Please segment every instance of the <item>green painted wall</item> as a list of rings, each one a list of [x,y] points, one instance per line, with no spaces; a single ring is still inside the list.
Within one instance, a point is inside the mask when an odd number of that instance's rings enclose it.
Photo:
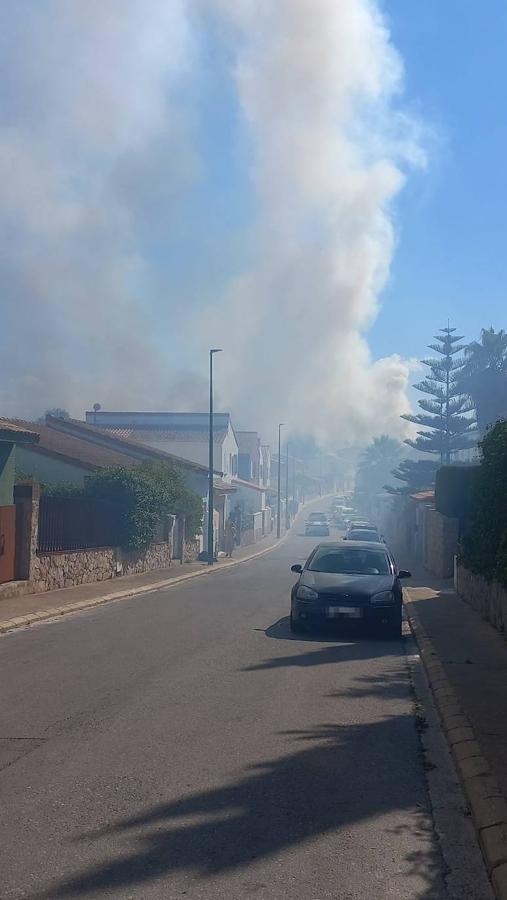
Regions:
[[[1,441],[0,444],[0,506],[8,506],[13,504],[13,493],[15,477],[15,444]]]
[[[43,484],[58,484],[67,483],[79,486],[83,484],[85,476],[91,474],[90,470],[62,461],[57,460],[31,449],[30,445],[18,445],[16,453],[16,466],[17,472],[29,477],[33,477],[36,482]]]

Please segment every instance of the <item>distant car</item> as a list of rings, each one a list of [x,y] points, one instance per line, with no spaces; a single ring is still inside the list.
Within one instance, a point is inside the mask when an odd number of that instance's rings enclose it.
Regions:
[[[305,529],[305,534],[308,536],[329,536],[330,532],[327,518],[325,514],[320,512],[312,512],[309,516],[306,522]]]
[[[299,576],[291,591],[290,629],[294,632],[302,632],[312,627],[331,622],[348,621],[364,624],[390,638],[400,638],[402,631],[402,592],[401,579],[410,577],[410,571],[399,570],[393,557],[384,545],[363,541],[322,543],[316,546],[303,566],[294,564],[290,569]]]

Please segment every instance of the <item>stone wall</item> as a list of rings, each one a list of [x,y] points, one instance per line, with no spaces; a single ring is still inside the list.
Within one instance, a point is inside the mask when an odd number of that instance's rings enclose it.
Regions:
[[[113,547],[99,550],[83,550],[79,551],[42,553],[36,556],[32,581],[33,588],[35,592],[52,590],[86,583],[104,581],[112,578],[115,573],[115,561],[116,553]]]
[[[471,572],[458,563],[456,577],[456,584],[457,590],[462,599],[479,612],[484,619],[488,621],[501,632],[507,632],[507,590],[497,582],[488,582],[481,576]]]
[[[110,548],[57,552],[38,553],[33,561],[31,585],[32,591],[39,592],[88,583],[104,581],[123,575],[130,575],[169,567],[171,563],[171,542],[153,544],[145,553],[125,553],[119,548]]]
[[[28,591],[39,592],[111,579],[118,576],[140,573],[170,566],[172,557],[172,540],[154,543],[143,553],[125,553],[119,548],[108,548],[55,552],[37,552],[38,539],[39,492],[35,485],[32,496],[29,580]]]
[[[172,551],[171,542],[159,542],[150,546],[145,553],[140,554],[136,553],[124,553],[120,550],[117,550],[117,559],[122,562],[122,575],[130,575],[161,568],[165,568],[171,565]]]
[[[184,563],[191,563],[197,561],[200,551],[200,542],[198,538],[193,540],[185,542],[184,553]]]
[[[454,573],[454,558],[457,552],[459,529],[459,520],[444,516],[435,509],[427,507],[424,511],[424,518],[425,538],[424,542],[425,552],[425,565],[429,572],[438,577],[445,578],[451,578]]]

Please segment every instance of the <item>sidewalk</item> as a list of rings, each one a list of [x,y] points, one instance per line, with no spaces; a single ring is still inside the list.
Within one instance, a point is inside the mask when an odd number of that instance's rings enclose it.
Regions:
[[[275,536],[271,536],[260,542],[237,550],[232,559],[221,558],[210,568],[206,563],[198,562],[182,565],[177,561],[168,568],[96,582],[40,593],[28,594],[12,598],[0,600],[0,634],[18,627],[25,626],[37,621],[95,606],[108,602],[167,587],[188,579],[205,575],[249,560],[268,552],[283,540],[290,531],[278,541]]]
[[[450,580],[435,579],[416,564],[412,567],[413,577],[405,589],[407,614],[418,643],[446,735],[462,780],[487,867],[492,877],[497,896],[507,899],[507,643],[503,636],[457,595]]]

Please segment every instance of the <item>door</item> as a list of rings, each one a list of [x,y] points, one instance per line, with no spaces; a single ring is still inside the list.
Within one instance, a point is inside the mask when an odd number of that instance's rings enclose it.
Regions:
[[[15,506],[4,506],[0,508],[0,583],[2,583],[14,580],[15,537],[15,528],[16,510]]]

